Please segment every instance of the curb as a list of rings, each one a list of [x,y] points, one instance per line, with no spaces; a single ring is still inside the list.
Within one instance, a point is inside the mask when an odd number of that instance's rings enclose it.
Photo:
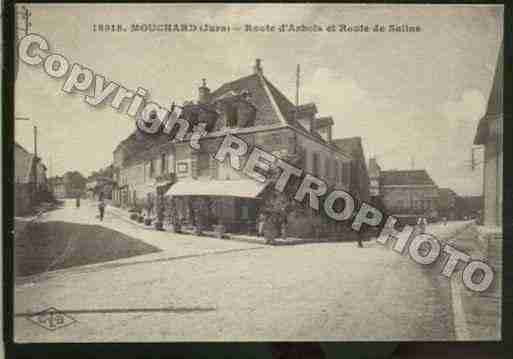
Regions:
[[[462,278],[463,268],[461,267],[456,269],[450,280],[451,301],[453,312],[453,319],[454,329],[457,341],[462,341],[481,340],[483,339],[473,337],[471,333],[472,322],[468,321],[468,314],[465,310],[464,304],[465,300],[465,293],[468,289],[464,287]],[[489,259],[488,250],[488,243],[484,242],[479,228],[475,228],[476,232],[476,237],[468,240],[473,241],[477,248],[472,253],[465,253],[470,256],[472,260],[482,260],[486,261]],[[456,235],[460,234],[462,232],[458,232]]]
[[[451,299],[451,303],[453,315],[453,319],[454,329],[457,341],[467,341],[471,340],[469,328],[465,312],[463,305],[463,301],[461,291],[465,289],[461,285],[461,271],[457,271],[450,279]]]

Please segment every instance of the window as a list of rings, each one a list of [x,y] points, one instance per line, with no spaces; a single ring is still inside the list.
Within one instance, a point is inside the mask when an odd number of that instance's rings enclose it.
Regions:
[[[325,160],[325,176],[324,180],[327,181],[331,180],[330,179],[330,167],[331,165],[330,160],[331,159],[327,158]]]
[[[242,205],[241,208],[241,219],[244,220],[248,220],[249,218],[249,209],[247,205]]]
[[[238,123],[238,119],[237,108],[232,104],[227,104],[225,111],[226,113],[226,123],[227,127],[234,128],[232,127],[237,127]]]
[[[304,147],[300,146],[298,146],[298,154],[300,158],[298,164],[299,167],[305,169],[306,169],[306,162],[308,153]]]
[[[209,174],[210,156],[211,155],[207,152],[202,152],[198,154],[197,166],[198,176],[204,176]]]
[[[312,171],[313,175],[318,176],[320,171],[319,166],[320,159],[319,158],[319,154],[317,153],[313,153],[312,156]]]
[[[150,160],[149,167],[149,177],[152,178],[154,177],[154,161],[152,160]]]
[[[341,175],[342,181],[344,185],[349,185],[350,183],[350,162],[342,162],[342,171]]]
[[[168,169],[167,162],[167,158],[165,153],[164,152],[161,156],[161,174],[167,173]]]
[[[168,163],[168,171],[172,173],[175,173],[175,157],[173,153],[171,153],[169,154]]]

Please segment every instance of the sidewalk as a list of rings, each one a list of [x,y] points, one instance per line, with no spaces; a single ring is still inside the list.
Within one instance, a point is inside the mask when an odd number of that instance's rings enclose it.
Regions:
[[[451,286],[456,334],[458,340],[468,341],[477,340],[487,340],[496,341],[501,339],[502,272],[502,233],[496,229],[492,230],[474,225],[452,240],[451,244],[463,246],[467,254],[474,260],[483,260],[491,266],[495,273],[495,278],[490,288],[484,292],[473,292],[465,287],[462,280],[462,267],[451,277]]]
[[[226,233],[223,238],[216,237],[213,232],[206,231],[201,237],[202,238],[220,239],[224,240],[235,241],[265,245],[269,245],[264,237],[246,234],[236,234]],[[140,228],[151,231],[152,230],[156,232],[175,234],[175,233],[165,229],[162,231],[157,231],[154,226],[148,226],[130,219],[129,216],[129,212],[119,208],[110,206],[108,208],[110,212],[114,214],[124,221]],[[303,238],[287,237],[286,239],[280,238],[275,239],[273,245],[292,245],[324,242],[328,242],[328,240],[308,238]],[[194,235],[194,233],[183,230],[184,233],[179,235],[185,236]]]
[[[84,199],[80,208],[76,208],[70,203],[58,210],[47,213],[39,221],[44,222],[53,222],[57,221],[81,224],[96,225],[104,227],[138,239],[162,251],[158,252],[104,262],[50,271],[43,274],[17,278],[16,285],[32,285],[36,282],[63,275],[68,276],[77,273],[99,270],[104,267],[113,267],[144,263],[167,261],[179,258],[185,258],[253,249],[266,247],[262,245],[246,243],[235,241],[218,240],[214,238],[180,234],[155,230],[154,228],[137,223],[127,218],[127,212],[111,206],[107,207],[103,222],[96,218],[97,212],[96,203]]]

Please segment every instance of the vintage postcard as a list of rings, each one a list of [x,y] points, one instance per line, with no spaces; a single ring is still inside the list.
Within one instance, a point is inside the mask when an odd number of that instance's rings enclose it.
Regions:
[[[14,155],[14,342],[21,343],[284,341],[500,341],[502,268],[503,5],[213,4],[23,4],[16,4]]]

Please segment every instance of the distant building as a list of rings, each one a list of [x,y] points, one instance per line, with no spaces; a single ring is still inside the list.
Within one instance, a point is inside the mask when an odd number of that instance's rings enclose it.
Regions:
[[[42,162],[40,158],[29,152],[15,141],[14,155],[15,193],[15,215],[21,215],[28,214],[36,203],[43,197],[40,195],[48,190],[48,186],[46,174],[47,168]]]
[[[502,144],[503,130],[503,44],[501,44],[494,76],[492,88],[489,97],[486,113],[479,122],[476,135],[474,141],[474,145],[484,145],[484,167],[483,184],[484,206],[484,225],[502,227],[502,209],[503,187],[503,148]]]
[[[425,216],[434,219],[438,216],[437,205],[438,191],[438,187],[425,170],[394,170],[390,171],[381,171],[380,180],[380,191],[382,200],[386,210],[391,214],[404,218],[411,217]]]
[[[458,196],[456,192],[449,188],[440,188],[438,191],[437,208],[439,216],[447,218],[449,220],[455,220],[461,218],[461,212],[457,206],[458,202]]]
[[[113,192],[113,203],[126,207],[134,206],[147,200],[151,201],[157,192],[173,196],[180,200],[179,210],[186,223],[191,218],[190,202],[201,196],[217,203],[211,215],[227,226],[229,230],[237,230],[237,226],[244,224],[253,228],[260,202],[258,198],[262,191],[260,184],[230,167],[228,163],[219,163],[211,157],[227,133],[235,134],[247,142],[290,162],[321,178],[334,188],[349,189],[351,180],[351,155],[333,143],[331,137],[332,118],[326,117],[316,118],[317,108],[313,103],[296,106],[265,77],[259,60],[256,61],[253,74],[228,82],[211,92],[204,82],[200,88],[197,102],[184,104],[183,118],[193,124],[202,122],[207,124],[209,134],[201,139],[201,150],[192,150],[186,138],[185,142],[171,142],[166,134],[150,135],[137,131],[119,144],[113,152],[114,180],[118,185]]]
[[[55,198],[60,199],[65,198],[66,196],[66,187],[64,183],[64,177],[54,176],[56,177],[51,177],[49,180],[49,187]]]
[[[112,194],[114,182],[113,182],[112,178],[99,176],[92,178],[88,179],[86,186],[86,194],[88,198],[93,199],[99,199],[100,197],[106,199],[112,199]]]
[[[115,187],[115,183],[113,177],[113,171],[112,164],[102,169],[97,172],[95,171],[87,178],[86,187],[86,195],[91,199],[99,199],[100,197],[106,199],[112,199],[112,193]]]
[[[62,177],[57,176],[50,178],[49,182],[49,186],[55,197],[56,198],[74,198],[80,196],[84,193],[87,180],[77,171],[68,171]]]

